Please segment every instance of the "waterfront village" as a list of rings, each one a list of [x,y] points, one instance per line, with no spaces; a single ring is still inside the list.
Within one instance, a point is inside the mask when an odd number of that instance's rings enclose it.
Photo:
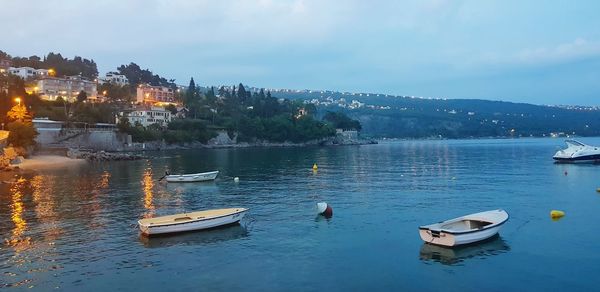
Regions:
[[[0,114],[2,118],[2,131],[0,135],[0,147],[16,146],[17,151],[4,151],[5,161],[12,161],[20,155],[26,156],[34,152],[70,153],[81,150],[94,152],[117,151],[128,151],[200,147],[266,146],[358,144],[366,142],[358,138],[360,123],[338,112],[318,113],[315,103],[298,101],[271,96],[271,91],[260,88],[247,88],[242,84],[231,86],[205,87],[197,86],[192,78],[188,86],[176,85],[173,79],[169,80],[131,63],[99,76],[95,61],[76,57],[72,59],[64,58],[59,54],[50,53],[42,59],[36,56],[26,58],[12,57],[0,50]]]

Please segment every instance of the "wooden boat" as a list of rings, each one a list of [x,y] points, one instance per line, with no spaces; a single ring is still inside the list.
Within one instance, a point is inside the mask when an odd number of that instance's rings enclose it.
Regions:
[[[212,172],[197,173],[193,174],[175,175],[166,175],[165,178],[167,182],[197,182],[204,181],[215,180],[217,176],[219,173],[219,171],[210,171]]]
[[[143,234],[148,235],[182,232],[206,229],[212,228],[239,222],[244,216],[247,209],[245,208],[230,208],[226,209],[219,209],[200,211],[150,218],[142,219],[138,221],[139,228]]]
[[[504,223],[508,220],[509,216],[507,212],[503,210],[492,210],[468,215],[445,221],[429,225],[419,227],[419,232],[422,239],[427,243],[445,246],[454,246],[472,243],[487,239],[497,234]]]

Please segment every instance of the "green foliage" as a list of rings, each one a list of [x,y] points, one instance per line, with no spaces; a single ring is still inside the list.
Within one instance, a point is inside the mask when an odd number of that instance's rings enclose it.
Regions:
[[[156,124],[151,125],[146,128],[144,128],[139,122],[132,126],[126,118],[120,120],[117,126],[120,131],[130,134],[134,142],[146,142],[150,141],[165,140],[168,144],[179,143],[199,142],[204,143],[217,135],[214,131],[207,129],[205,122],[198,120],[183,120],[177,119],[168,124],[168,128],[164,128]]]
[[[127,86],[122,86],[108,82],[98,86],[98,92],[108,97],[109,101],[116,102],[121,101],[125,101],[125,102],[134,100],[135,94],[135,87]]]
[[[57,77],[66,76],[80,75],[89,79],[97,78],[98,72],[96,63],[92,60],[76,56],[72,59],[64,58],[60,53],[56,54],[51,52],[46,56],[43,59],[37,56],[23,57],[15,57],[10,59],[13,67],[30,67],[38,69],[54,69]]]
[[[83,101],[87,100],[87,93],[83,90],[79,92],[76,98],[78,102],[85,102]]]
[[[342,112],[334,112],[328,111],[325,115],[323,119],[331,123],[334,128],[339,129],[351,129],[359,131],[363,128],[362,127],[359,121],[350,118]]]
[[[168,105],[163,108],[168,111],[173,115],[177,114],[177,109],[175,105],[171,104]]]
[[[319,139],[334,135],[335,131],[332,127],[320,121],[316,120],[310,116],[305,116],[296,120],[287,114],[283,114],[269,118],[263,118],[257,117],[249,118],[245,117],[242,121],[238,130],[240,134],[239,139],[243,141],[250,141],[254,138],[275,142],[281,142],[290,141],[296,143]]]
[[[34,127],[32,123],[26,122],[15,121],[7,124],[6,128],[9,132],[8,143],[16,147],[26,147],[35,145],[35,138],[38,134]]]
[[[120,65],[117,69],[121,75],[125,75],[129,81],[130,85],[134,88],[139,84],[146,83],[156,86],[162,86],[169,87],[175,89],[176,86],[173,79],[168,80],[158,75],[147,69],[143,69],[138,65],[133,62],[127,65]]]

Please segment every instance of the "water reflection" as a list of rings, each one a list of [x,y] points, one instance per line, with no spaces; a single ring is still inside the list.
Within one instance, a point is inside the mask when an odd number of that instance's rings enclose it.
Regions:
[[[146,248],[155,248],[186,245],[199,245],[216,243],[247,237],[248,233],[246,227],[239,224],[233,224],[235,225],[226,226],[219,228],[209,230],[183,233],[182,234],[158,236],[149,237],[140,235],[140,241]]]
[[[30,238],[28,237],[23,238],[23,235],[27,227],[27,223],[23,216],[24,211],[23,198],[27,181],[24,177],[20,177],[12,186],[10,190],[11,194],[12,201],[10,206],[11,208],[11,219],[14,225],[14,227],[12,231],[10,240],[6,241],[8,245],[12,246],[17,253],[27,248],[28,245],[30,245]]]
[[[59,216],[56,211],[56,206],[55,201],[50,194],[53,194],[55,190],[54,181],[55,183],[54,177],[44,175],[35,175],[30,181],[33,202],[35,203],[34,210],[37,221],[49,227],[44,231],[45,239],[52,244],[63,232],[58,223],[57,220]]]
[[[152,177],[152,168],[147,168],[144,172],[142,179],[142,184],[144,195],[144,207],[146,211],[143,217],[148,219],[154,215],[155,207],[153,203],[153,191],[154,183]]]
[[[422,261],[429,261],[438,262],[445,265],[456,265],[466,260],[477,257],[477,258],[481,259],[504,253],[510,250],[510,248],[506,242],[499,236],[496,236],[482,243],[453,248],[446,247],[424,243],[420,250],[419,256]]]

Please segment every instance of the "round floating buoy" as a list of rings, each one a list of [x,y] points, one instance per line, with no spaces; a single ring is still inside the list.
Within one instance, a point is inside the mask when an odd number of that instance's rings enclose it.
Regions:
[[[551,218],[553,219],[557,219],[562,217],[566,214],[562,211],[556,210],[552,210],[550,213]]]
[[[567,176],[568,174],[567,170],[566,172],[565,170],[564,175]]]
[[[316,163],[314,163],[312,168],[314,171],[318,170],[318,167]]]
[[[234,182],[237,183],[239,182],[239,177],[234,177]]]
[[[319,202],[321,203],[317,203],[317,209],[319,214],[324,216],[324,217],[328,218],[332,217],[333,213],[331,206],[330,206],[325,202]]]
[[[600,192],[600,188],[597,188],[596,191],[599,192]]]

